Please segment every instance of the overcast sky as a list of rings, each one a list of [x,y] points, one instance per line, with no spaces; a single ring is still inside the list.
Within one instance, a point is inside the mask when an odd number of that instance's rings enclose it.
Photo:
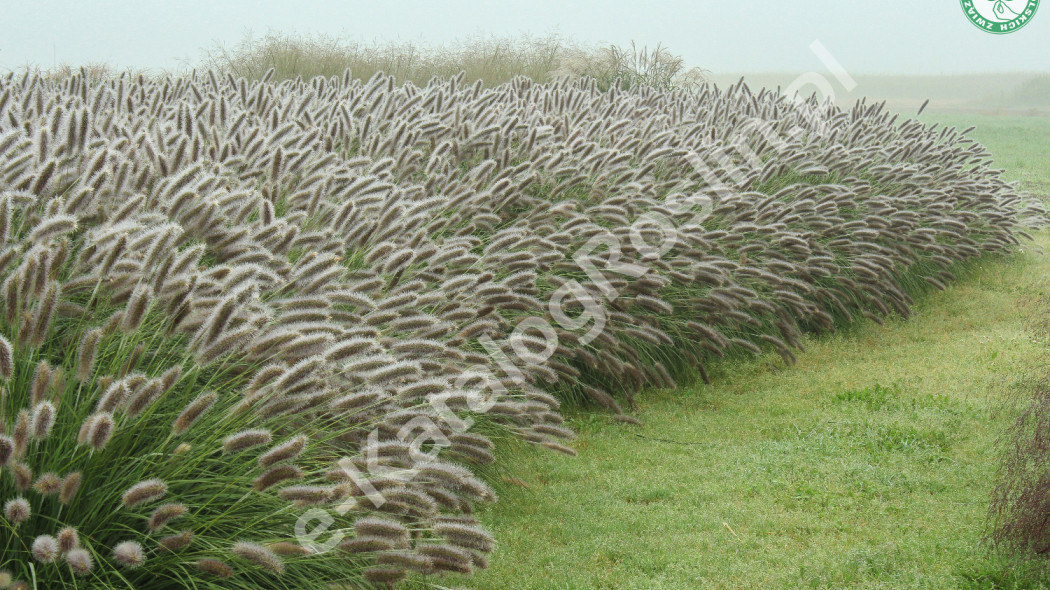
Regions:
[[[357,41],[415,41],[441,43],[479,34],[539,36],[552,33],[583,43],[662,44],[694,65],[716,72],[803,72],[824,67],[808,47],[818,39],[849,73],[902,73],[927,74],[1014,71],[1050,71],[1050,5],[1042,8],[1028,27],[1007,35],[993,35],[980,31],[965,19],[958,0],[869,1],[853,0],[766,1],[750,0],[652,0],[645,2],[538,0],[487,3],[483,0],[349,1],[324,0],[274,1],[246,0],[0,0],[0,72],[32,63],[44,66],[103,62],[122,67],[173,68],[198,62],[204,49],[218,42],[234,45],[250,31],[258,37],[270,31],[333,34]]]

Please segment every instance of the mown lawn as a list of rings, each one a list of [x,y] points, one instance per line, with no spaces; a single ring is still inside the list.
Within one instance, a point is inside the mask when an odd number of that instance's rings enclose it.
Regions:
[[[589,411],[569,411],[571,426],[579,432],[577,459],[519,447],[511,448],[513,471],[499,483],[500,502],[481,514],[500,542],[489,569],[467,581],[476,589],[530,588],[751,588],[844,587],[874,588],[1041,587],[1040,582],[986,549],[982,541],[989,493],[995,483],[997,436],[1012,417],[1012,402],[1050,361],[1045,336],[1033,329],[1033,316],[1050,307],[1050,258],[1036,250],[1050,250],[1050,233],[1042,233],[1017,256],[977,264],[947,291],[922,297],[911,319],[859,324],[846,332],[810,339],[796,366],[787,367],[775,356],[717,366],[711,384],[642,394],[637,415],[646,425],[630,427]],[[1024,186],[1050,194],[1050,119],[955,117],[941,118],[962,127],[978,123],[977,135]]]
[[[922,120],[929,123],[939,122],[962,129],[976,125],[974,136],[991,150],[996,158],[996,166],[1007,171],[1008,178],[1020,181],[1022,188],[1043,195],[1050,195],[1050,117],[1003,116],[999,117],[933,113],[923,115]]]

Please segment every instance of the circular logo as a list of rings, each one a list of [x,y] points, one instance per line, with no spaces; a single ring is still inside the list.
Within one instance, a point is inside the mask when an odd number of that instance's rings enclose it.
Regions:
[[[1039,4],[1039,0],[961,0],[962,7],[968,19],[977,27],[987,32],[995,34],[1005,34],[1013,32],[1025,26],[1034,16]]]

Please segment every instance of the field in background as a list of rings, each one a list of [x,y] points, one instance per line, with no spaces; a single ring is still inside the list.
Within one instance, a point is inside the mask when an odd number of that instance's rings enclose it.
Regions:
[[[491,86],[522,75],[543,83],[564,75],[595,77],[603,87],[616,80],[666,87],[695,88],[702,79],[724,87],[741,79],[741,73],[712,73],[703,68],[715,63],[688,63],[663,46],[583,46],[555,34],[538,37],[473,36],[438,46],[425,46],[409,42],[365,43],[322,35],[297,35],[272,32],[260,37],[248,36],[233,45],[217,44],[205,50],[198,67],[215,69],[251,79],[261,79],[272,67],[274,80],[340,76],[349,68],[355,78],[367,80],[379,71],[422,86],[434,77],[450,77],[462,72],[467,83],[481,80]],[[863,97],[887,101],[888,108],[911,114],[928,98],[930,112],[999,115],[1050,116],[1050,72],[924,76],[851,74],[858,85],[849,93],[829,74],[820,70],[831,82],[839,104],[846,106]],[[751,88],[787,88],[802,72],[745,74]],[[85,66],[94,76],[117,73],[103,63]],[[60,66],[51,70],[58,76],[68,75],[75,68]],[[805,87],[804,93],[814,92],[814,87]]]
[[[785,368],[777,356],[718,368],[712,384],[639,395],[642,427],[623,426],[587,411],[572,415],[580,456],[574,459],[514,448],[516,469],[502,481],[500,502],[482,516],[500,540],[491,568],[470,581],[472,588],[695,588],[818,587],[1043,588],[1014,565],[988,553],[982,542],[989,494],[996,481],[997,436],[1012,417],[1006,402],[1021,392],[1048,359],[1047,335],[1032,332],[1032,314],[1043,312],[1050,293],[1050,259],[1037,250],[1050,250],[1050,236],[1044,234],[1016,258],[978,263],[961,282],[921,300],[910,320],[858,325],[848,333],[809,339],[796,367]],[[974,133],[1024,187],[1050,192],[1050,118],[1032,119],[924,115],[925,120],[978,128]]]
[[[997,167],[1007,170],[1007,177],[1018,181],[1022,188],[1036,194],[1050,195],[1050,117],[1006,116],[979,116],[955,113],[928,112],[921,117],[924,122],[931,123],[937,122],[962,129],[975,125],[974,137],[990,148],[995,156]]]
[[[665,47],[580,46],[556,35],[541,37],[477,37],[465,39],[444,46],[424,47],[408,42],[377,44],[358,43],[327,36],[300,36],[272,33],[259,37],[247,37],[233,46],[217,45],[207,51],[203,65],[250,78],[260,78],[273,67],[276,79],[340,75],[349,67],[355,77],[366,80],[379,71],[422,85],[435,76],[452,76],[464,71],[466,81],[482,80],[489,85],[501,83],[521,74],[543,83],[562,75],[590,75],[606,85],[612,80],[637,81],[659,86],[694,87],[702,77],[723,87],[740,80],[741,73],[709,73],[702,68],[713,64],[688,64]],[[1050,115],[1050,73],[990,73],[975,75],[916,76],[854,74],[857,86],[849,93],[830,77],[839,103],[846,106],[865,96],[886,101],[889,108],[913,114],[928,97],[930,112],[951,113]],[[787,88],[801,72],[789,73],[747,73],[746,78],[752,88]]]
[[[1050,73],[991,73],[971,75],[918,76],[892,75],[852,75],[858,86],[848,93],[831,75],[827,74],[839,104],[846,106],[863,97],[876,100],[886,100],[888,108],[914,114],[926,99],[931,99],[927,108],[929,112],[995,115],[1010,115],[1041,116],[1050,115]],[[787,88],[798,77],[797,73],[784,73],[746,74],[746,80],[752,88]],[[708,79],[722,87],[737,82],[742,74],[710,74]],[[803,93],[813,93],[814,87],[803,88]]]

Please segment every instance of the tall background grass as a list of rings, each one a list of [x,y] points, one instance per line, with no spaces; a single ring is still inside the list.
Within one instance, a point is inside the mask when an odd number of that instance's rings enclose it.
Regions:
[[[692,88],[705,80],[705,71],[686,65],[684,59],[659,45],[651,48],[643,45],[585,47],[554,35],[539,37],[516,37],[478,36],[443,45],[425,47],[409,42],[361,43],[324,35],[298,35],[272,32],[260,37],[248,36],[234,46],[217,45],[205,52],[202,66],[251,79],[262,79],[272,68],[274,80],[339,76],[349,69],[354,78],[368,80],[378,71],[422,86],[435,77],[447,78],[463,73],[466,83],[480,81],[491,87],[522,75],[538,82],[546,82],[562,76],[595,78],[603,90],[615,85],[622,88],[644,85],[665,89]]]

